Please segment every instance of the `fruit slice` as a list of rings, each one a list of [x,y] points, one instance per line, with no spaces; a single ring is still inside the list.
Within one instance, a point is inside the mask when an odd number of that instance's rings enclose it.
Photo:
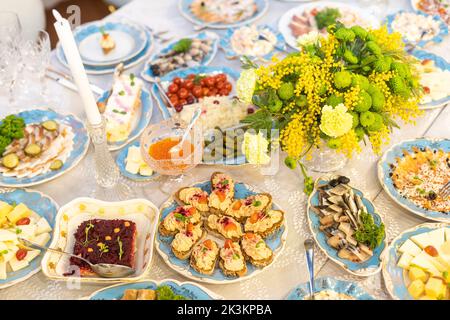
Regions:
[[[439,228],[428,233],[430,239],[433,246],[438,247],[444,243],[445,241],[445,229],[443,228]]]
[[[434,276],[441,276],[441,271],[437,270],[433,263],[430,261],[430,257],[427,253],[423,251],[423,252],[415,257],[410,261],[410,265],[412,266],[416,266],[430,273]]]
[[[24,204],[22,203],[20,203],[9,213],[7,215],[8,220],[12,223],[14,224],[19,220],[26,217],[29,217],[31,213],[30,209]]]
[[[423,282],[424,283],[427,281],[428,277],[428,276],[425,271],[417,267],[410,267],[408,274],[410,280],[412,281],[419,280]]]
[[[398,262],[397,265],[398,266],[404,269],[409,269],[410,267],[411,261],[412,261],[414,257],[408,253],[403,253]]]
[[[420,280],[415,280],[409,285],[408,290],[408,291],[413,298],[416,299],[417,299],[422,296],[425,291],[425,287],[424,283]]]
[[[426,295],[432,297],[432,298],[441,299],[445,297],[445,286],[442,280],[437,278],[436,278],[431,277],[427,282],[425,286],[425,289]]]
[[[427,246],[430,245],[432,245],[432,242],[430,238],[428,233],[421,233],[423,234],[418,234],[411,237],[412,242],[413,241],[419,246],[423,249]]]
[[[401,247],[397,250],[402,253],[407,253],[413,256],[416,256],[422,251],[420,247],[418,246],[413,242],[409,239],[408,239],[400,246]]]

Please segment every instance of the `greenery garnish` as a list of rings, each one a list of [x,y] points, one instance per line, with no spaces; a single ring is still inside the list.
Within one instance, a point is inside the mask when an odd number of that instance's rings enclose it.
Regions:
[[[20,139],[24,137],[24,133],[25,123],[24,119],[13,115],[9,115],[3,119],[0,125],[0,155],[3,154],[7,146],[15,139]]]
[[[187,52],[191,47],[192,41],[193,40],[189,38],[185,38],[180,40],[173,46],[173,50],[178,53],[182,53]]]
[[[183,215],[179,213],[175,213],[174,215],[175,219],[182,222],[186,222],[187,221],[187,217],[186,217]]]
[[[341,17],[341,15],[338,9],[334,8],[326,8],[321,11],[319,11],[315,17],[315,20],[317,24],[318,29],[322,29],[336,23],[337,19],[337,18]]]
[[[371,214],[365,212],[361,212],[360,216],[361,222],[360,226],[354,235],[356,240],[366,245],[371,249],[375,249],[379,245],[380,245],[385,235],[385,227],[382,222],[379,226],[375,224],[373,217]]]
[[[120,239],[120,235],[117,239],[117,240],[119,247],[119,260],[121,260],[124,252],[123,251],[123,245],[121,240]]]

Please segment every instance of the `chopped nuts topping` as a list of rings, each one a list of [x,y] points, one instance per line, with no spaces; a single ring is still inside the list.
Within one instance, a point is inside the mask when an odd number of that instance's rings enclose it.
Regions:
[[[120,232],[120,228],[115,228],[114,231],[114,233],[119,233]]]
[[[105,239],[106,241],[110,241],[112,239],[111,236],[106,236]]]

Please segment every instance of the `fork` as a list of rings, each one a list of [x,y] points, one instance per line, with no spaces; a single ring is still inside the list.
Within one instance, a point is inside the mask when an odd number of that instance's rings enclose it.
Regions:
[[[445,198],[449,196],[450,194],[450,181],[448,181],[440,190],[438,193],[442,198]]]

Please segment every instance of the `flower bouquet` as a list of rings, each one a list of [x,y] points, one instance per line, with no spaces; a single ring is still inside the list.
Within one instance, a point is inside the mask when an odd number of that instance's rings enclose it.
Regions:
[[[256,130],[280,129],[280,146],[288,155],[284,163],[293,168],[316,149],[326,147],[349,158],[355,153],[361,152],[361,145],[370,143],[374,152],[379,154],[383,145],[389,142],[389,137],[394,127],[399,127],[395,121],[397,117],[405,122],[412,122],[420,113],[418,106],[422,92],[419,84],[418,73],[414,66],[415,61],[405,50],[399,33],[389,34],[386,27],[374,30],[367,30],[359,26],[347,28],[339,24],[328,27],[328,37],[308,35],[299,41],[299,52],[293,53],[280,60],[275,57],[269,65],[259,66],[244,58],[243,70],[236,86],[239,98],[260,107],[258,111],[248,116],[243,121]],[[306,170],[302,164],[302,171],[306,177]]]

